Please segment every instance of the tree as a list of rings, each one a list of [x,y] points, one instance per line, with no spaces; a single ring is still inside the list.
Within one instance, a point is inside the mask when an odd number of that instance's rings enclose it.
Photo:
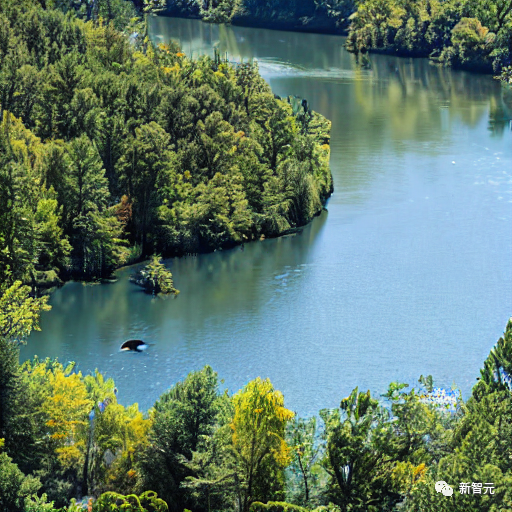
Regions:
[[[144,287],[148,293],[165,294],[171,294],[176,295],[180,292],[174,288],[172,274],[161,261],[160,256],[153,256],[151,263],[139,271],[136,275],[131,278],[132,281]]]
[[[115,239],[121,235],[121,228],[116,218],[106,209],[109,196],[108,184],[99,154],[95,145],[85,134],[69,142],[67,161],[69,170],[66,177],[64,192],[65,196],[64,213],[73,248],[74,269],[83,277],[95,277],[107,274],[112,270],[113,266]]]
[[[392,434],[388,421],[388,413],[368,392],[364,393],[355,388],[350,395],[341,401],[340,410],[328,411],[321,411],[321,416],[325,424],[326,452],[323,465],[330,477],[328,494],[334,503],[347,510],[367,510],[373,512],[386,510],[400,498],[392,490],[391,480],[393,465]]]
[[[30,496],[38,491],[41,485],[39,480],[31,476],[25,476],[18,467],[6,453],[0,453],[0,506],[3,512],[25,512],[25,500]]]
[[[180,510],[184,503],[185,497],[184,492],[180,488],[180,483],[191,474],[185,463],[192,458],[193,452],[199,449],[203,438],[212,434],[219,410],[218,380],[217,374],[207,365],[203,370],[190,373],[183,382],[178,383],[161,397],[155,404],[152,425],[149,434],[149,443],[140,462],[140,477],[139,488],[153,488],[168,504],[171,510]]]
[[[251,504],[255,501],[267,501],[280,492],[282,483],[282,471],[290,462],[290,450],[285,439],[285,431],[287,423],[294,417],[293,412],[285,408],[283,395],[278,391],[274,389],[270,381],[257,378],[249,383],[233,397],[234,409],[234,416],[231,425],[233,432],[233,448],[240,468],[239,507],[241,511],[248,512]]]
[[[126,143],[126,150],[119,162],[119,167],[122,182],[127,189],[130,197],[133,201],[135,214],[135,234],[137,242],[141,244],[144,256],[149,253],[148,242],[148,233],[153,222],[158,202],[157,182],[164,180],[165,174],[168,169],[171,156],[169,148],[170,137],[157,123],[153,122],[135,129],[135,137],[130,137]]]
[[[307,508],[316,491],[315,487],[318,482],[318,464],[321,453],[321,448],[317,439],[317,421],[315,416],[307,420],[300,418],[296,418],[288,425],[287,432],[287,442],[292,451],[292,462],[290,468],[294,478],[293,482],[288,482],[288,493],[293,484],[295,488],[292,497],[294,502]]]
[[[61,225],[62,211],[62,205],[60,208],[54,192],[52,189],[50,192],[43,191],[43,196],[38,202],[35,217],[37,236],[40,247],[38,258],[38,263],[42,268],[54,267],[63,268],[67,265],[67,260],[72,248],[67,238]]]
[[[142,449],[146,441],[150,420],[144,419],[136,404],[126,408],[117,402],[117,390],[112,379],[105,379],[97,369],[94,374],[85,376],[83,380],[87,391],[87,396],[93,405],[89,418],[83,473],[83,494],[93,492],[97,494],[109,486],[109,477],[118,478],[117,472],[134,473],[133,464],[130,455],[136,449]],[[125,482],[119,481],[115,489],[120,491]]]
[[[232,430],[230,425],[234,414],[232,399],[225,393],[219,397],[218,406],[218,411],[213,432],[209,435],[203,435],[197,450],[193,452],[192,457],[186,464],[191,474],[181,483],[181,487],[187,491],[188,500],[195,509],[206,510],[228,510],[236,506],[236,500],[238,484],[238,465],[232,449]]]
[[[350,24],[350,16],[357,11],[359,0],[315,0],[315,4],[318,10],[319,9],[325,10],[327,15],[334,18],[337,26],[346,29]]]
[[[47,305],[48,297],[37,299],[29,296],[30,288],[17,281],[11,287],[0,287],[0,431],[0,438],[6,439],[6,448],[13,454],[22,455],[25,450],[25,446],[17,444],[22,437],[26,440],[24,433],[29,419],[25,417],[22,421],[18,421],[24,416],[26,404],[30,402],[27,390],[20,376],[19,359],[19,345],[25,343],[32,330],[39,330],[39,316],[42,311],[48,311],[51,307]],[[21,397],[25,398],[24,402]]]
[[[480,372],[481,375],[473,389],[473,397],[478,401],[482,399],[487,395],[497,391],[508,391],[512,393],[512,317],[508,322],[503,336],[497,342],[484,362],[484,366]]]
[[[238,14],[242,7],[242,0],[196,0],[199,6],[200,13],[204,21],[216,23],[230,23],[234,16]]]
[[[94,403],[87,396],[87,390],[80,373],[69,373],[69,369],[58,367],[47,373],[49,394],[41,407],[48,418],[46,425],[50,428],[51,438],[55,443],[55,450],[64,468],[78,470],[82,467],[85,448],[85,433],[88,415]]]
[[[7,112],[3,112],[2,122],[0,128],[0,275],[5,278],[21,278],[27,280],[31,278],[34,270],[34,263],[37,259],[36,238],[34,231],[34,222],[30,204],[34,198],[34,181],[31,171],[30,160],[36,157],[39,146],[39,141],[23,127],[20,121]]]
[[[16,281],[13,285],[7,288],[0,288],[0,338],[16,345],[25,343],[32,330],[40,330],[39,323],[40,313],[52,309],[47,305],[48,297],[34,298],[30,296],[30,287],[22,285],[21,281]]]
[[[92,212],[98,212],[106,207],[109,196],[108,188],[101,159],[94,143],[84,134],[69,143],[67,147],[68,153],[68,167],[66,183],[65,213],[68,226],[72,225],[78,218],[86,216]]]
[[[467,2],[470,9],[474,12],[475,16],[481,21],[483,25],[496,34],[500,32],[511,20],[512,8],[512,0],[478,0],[474,2]]]

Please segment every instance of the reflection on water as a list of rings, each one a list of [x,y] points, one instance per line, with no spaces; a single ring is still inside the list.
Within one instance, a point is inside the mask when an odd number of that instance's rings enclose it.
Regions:
[[[138,401],[147,408],[163,390],[192,370],[211,363],[232,391],[258,375],[268,377],[285,393],[288,405],[302,414],[313,414],[323,407],[336,406],[356,385],[381,393],[393,379],[414,383],[421,374],[432,374],[439,385],[450,386],[454,381],[468,394],[486,354],[501,334],[512,309],[512,169],[511,98],[492,77],[456,72],[431,65],[426,61],[372,55],[369,69],[362,69],[343,48],[339,37],[209,25],[193,20],[153,18],[151,30],[155,40],[177,39],[187,55],[212,54],[215,47],[233,61],[255,59],[276,94],[301,96],[333,122],[331,164],[336,188],[327,210],[299,235],[249,244],[234,250],[170,261],[180,295],[177,299],[153,300],[128,282],[129,269],[121,270],[117,284],[92,286],[70,283],[52,296],[53,311],[42,318],[43,333],[34,333],[23,353],[77,360],[84,372],[98,367],[116,379],[123,402]],[[133,337],[145,339],[152,345],[144,354],[123,354],[117,351],[122,340]]]

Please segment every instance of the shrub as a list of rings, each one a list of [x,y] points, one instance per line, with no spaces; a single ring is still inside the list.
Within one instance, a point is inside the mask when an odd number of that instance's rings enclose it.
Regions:
[[[6,453],[0,453],[0,510],[3,512],[24,512],[25,498],[34,494],[40,489],[41,485],[39,480],[31,476],[26,476],[18,467]]]
[[[284,502],[273,502],[271,501],[266,504],[259,502],[253,502],[250,508],[250,512],[308,512],[307,509],[300,506]]]
[[[133,495],[124,496],[113,492],[109,492],[102,494],[98,500],[93,505],[93,512],[114,512],[118,511],[129,512],[168,512],[168,506],[163,500],[158,498],[156,493],[152,491],[148,491],[139,496]]]
[[[174,288],[172,274],[161,261],[159,256],[153,257],[151,262],[130,279],[140,286],[142,286],[149,293],[153,293],[172,294],[177,295],[180,291]]]

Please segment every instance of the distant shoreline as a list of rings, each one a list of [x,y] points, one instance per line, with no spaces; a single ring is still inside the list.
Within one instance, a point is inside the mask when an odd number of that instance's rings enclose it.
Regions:
[[[256,19],[252,19],[247,16],[239,16],[233,18],[231,25],[250,28],[261,28],[265,29],[283,31],[305,33],[313,33],[325,35],[330,35],[347,36],[348,32],[337,27],[333,19],[329,18],[323,18],[313,19],[307,23],[304,23],[299,20],[274,20],[266,18]],[[158,14],[162,17],[188,19],[193,19],[203,21],[199,15],[181,13],[169,11],[164,11]],[[211,23],[204,21],[205,24],[210,24],[219,25],[216,23]]]
[[[347,29],[340,29],[331,18],[321,17],[317,19],[313,19],[307,23],[303,23],[299,20],[276,20],[265,18],[254,19],[247,16],[239,16],[233,18],[231,24],[232,26],[280,31],[347,37],[349,33]],[[447,66],[425,54],[418,51],[408,51],[401,49],[392,47],[388,48],[370,48],[364,55],[372,54],[393,56],[403,58],[412,58],[416,59],[421,58],[427,59],[435,65],[446,67],[456,71],[464,71],[478,74],[491,75],[495,74],[489,65],[484,66],[480,63],[473,62],[469,62],[462,66]],[[218,23],[212,23],[205,21],[198,14],[190,14],[167,11],[160,12],[158,17],[197,20],[206,24],[221,25]],[[346,48],[349,53],[356,55],[358,53]]]

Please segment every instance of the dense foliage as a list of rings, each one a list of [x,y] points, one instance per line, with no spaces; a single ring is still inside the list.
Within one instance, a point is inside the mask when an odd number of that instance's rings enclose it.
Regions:
[[[351,17],[352,21],[347,46],[351,51],[362,52],[373,50],[379,50],[405,55],[429,57],[439,62],[456,67],[487,72],[498,72],[511,63],[511,40],[512,2],[508,0],[359,0],[356,13]]]
[[[401,509],[407,512],[493,512],[512,508],[512,320],[484,363],[479,379],[466,403],[452,394],[448,401],[433,388],[432,377],[420,378],[420,385],[409,390],[406,384],[394,383],[380,400],[356,388],[336,409],[319,411],[321,420],[297,418],[284,404],[284,396],[267,380],[255,379],[233,396],[219,389],[218,375],[209,367],[191,373],[163,394],[148,413],[141,413],[136,404],[125,408],[117,402],[114,382],[98,373],[83,375],[70,364],[65,366],[55,360],[33,360],[19,365],[19,346],[37,324],[40,311],[48,308],[44,299],[30,299],[29,288],[17,283],[3,292],[0,346],[0,506],[3,512],[53,512],[60,506],[69,512],[81,510],[81,503],[93,511],[120,510],[202,511],[271,512],[393,512]],[[474,482],[492,486],[494,493],[460,493],[458,485]],[[436,492],[434,484],[442,479],[454,487],[453,497],[447,498]]]
[[[319,212],[333,188],[328,164],[330,123],[315,112],[295,112],[289,101],[277,99],[252,63],[235,67],[218,59],[189,60],[175,45],[153,48],[145,37],[137,37],[131,24],[123,26],[130,38],[117,29],[127,2],[120,0],[98,1],[90,13],[86,8],[91,2],[54,2],[67,11],[41,7],[35,0],[9,1],[0,2],[0,104],[3,115],[0,128],[0,277],[14,281],[56,283],[58,275],[91,278],[108,275],[114,268],[155,252],[168,255],[214,250],[266,236],[274,236],[306,223]],[[129,21],[143,34],[146,24]]]
[[[166,0],[166,13],[173,15],[199,17],[205,21],[220,23],[232,22],[251,25],[259,25],[308,31],[341,32],[348,28],[350,15],[355,11],[357,0],[213,0],[209,1],[199,0]]]
[[[275,99],[253,65],[234,67],[217,59],[188,60],[175,46],[153,49],[145,37],[128,39],[120,30],[129,31],[131,7],[115,0],[35,2],[0,2],[0,279],[0,508],[3,512],[108,511],[123,510],[144,511],[329,512],[493,512],[512,508],[512,320],[485,362],[469,401],[435,401],[432,378],[421,378],[417,388],[394,382],[382,398],[356,389],[333,410],[319,411],[319,418],[298,419],[269,380],[255,379],[233,395],[221,390],[217,374],[208,366],[170,387],[147,413],[118,404],[115,383],[97,372],[85,376],[71,364],[49,359],[19,362],[19,348],[38,325],[40,313],[49,309],[46,297],[34,298],[27,283],[56,281],[58,273],[91,277],[108,274],[112,268],[155,251],[171,254],[221,248],[263,235],[276,235],[308,221],[320,209],[333,187],[327,161],[329,123],[295,98]],[[507,3],[482,4],[477,18],[460,18],[446,34],[440,55],[459,44],[456,54],[469,56],[467,42],[475,32],[491,42],[486,26],[499,40],[509,22]],[[173,291],[172,278],[156,257],[147,269],[153,287]],[[492,483],[494,494],[461,494],[457,489],[461,482]],[[435,481],[447,480],[456,490],[450,500],[435,492]],[[201,6],[222,14],[231,4],[226,2]],[[386,25],[386,39],[402,26]],[[470,48],[481,59],[481,39]],[[398,5],[407,12],[416,4],[413,0]],[[146,1],[139,6],[147,13],[156,6]],[[359,5],[357,21],[370,2]],[[391,9],[393,24],[403,19]],[[466,7],[447,0],[442,6]],[[496,53],[482,59],[501,58],[505,55]],[[380,9],[393,3],[375,2]]]

